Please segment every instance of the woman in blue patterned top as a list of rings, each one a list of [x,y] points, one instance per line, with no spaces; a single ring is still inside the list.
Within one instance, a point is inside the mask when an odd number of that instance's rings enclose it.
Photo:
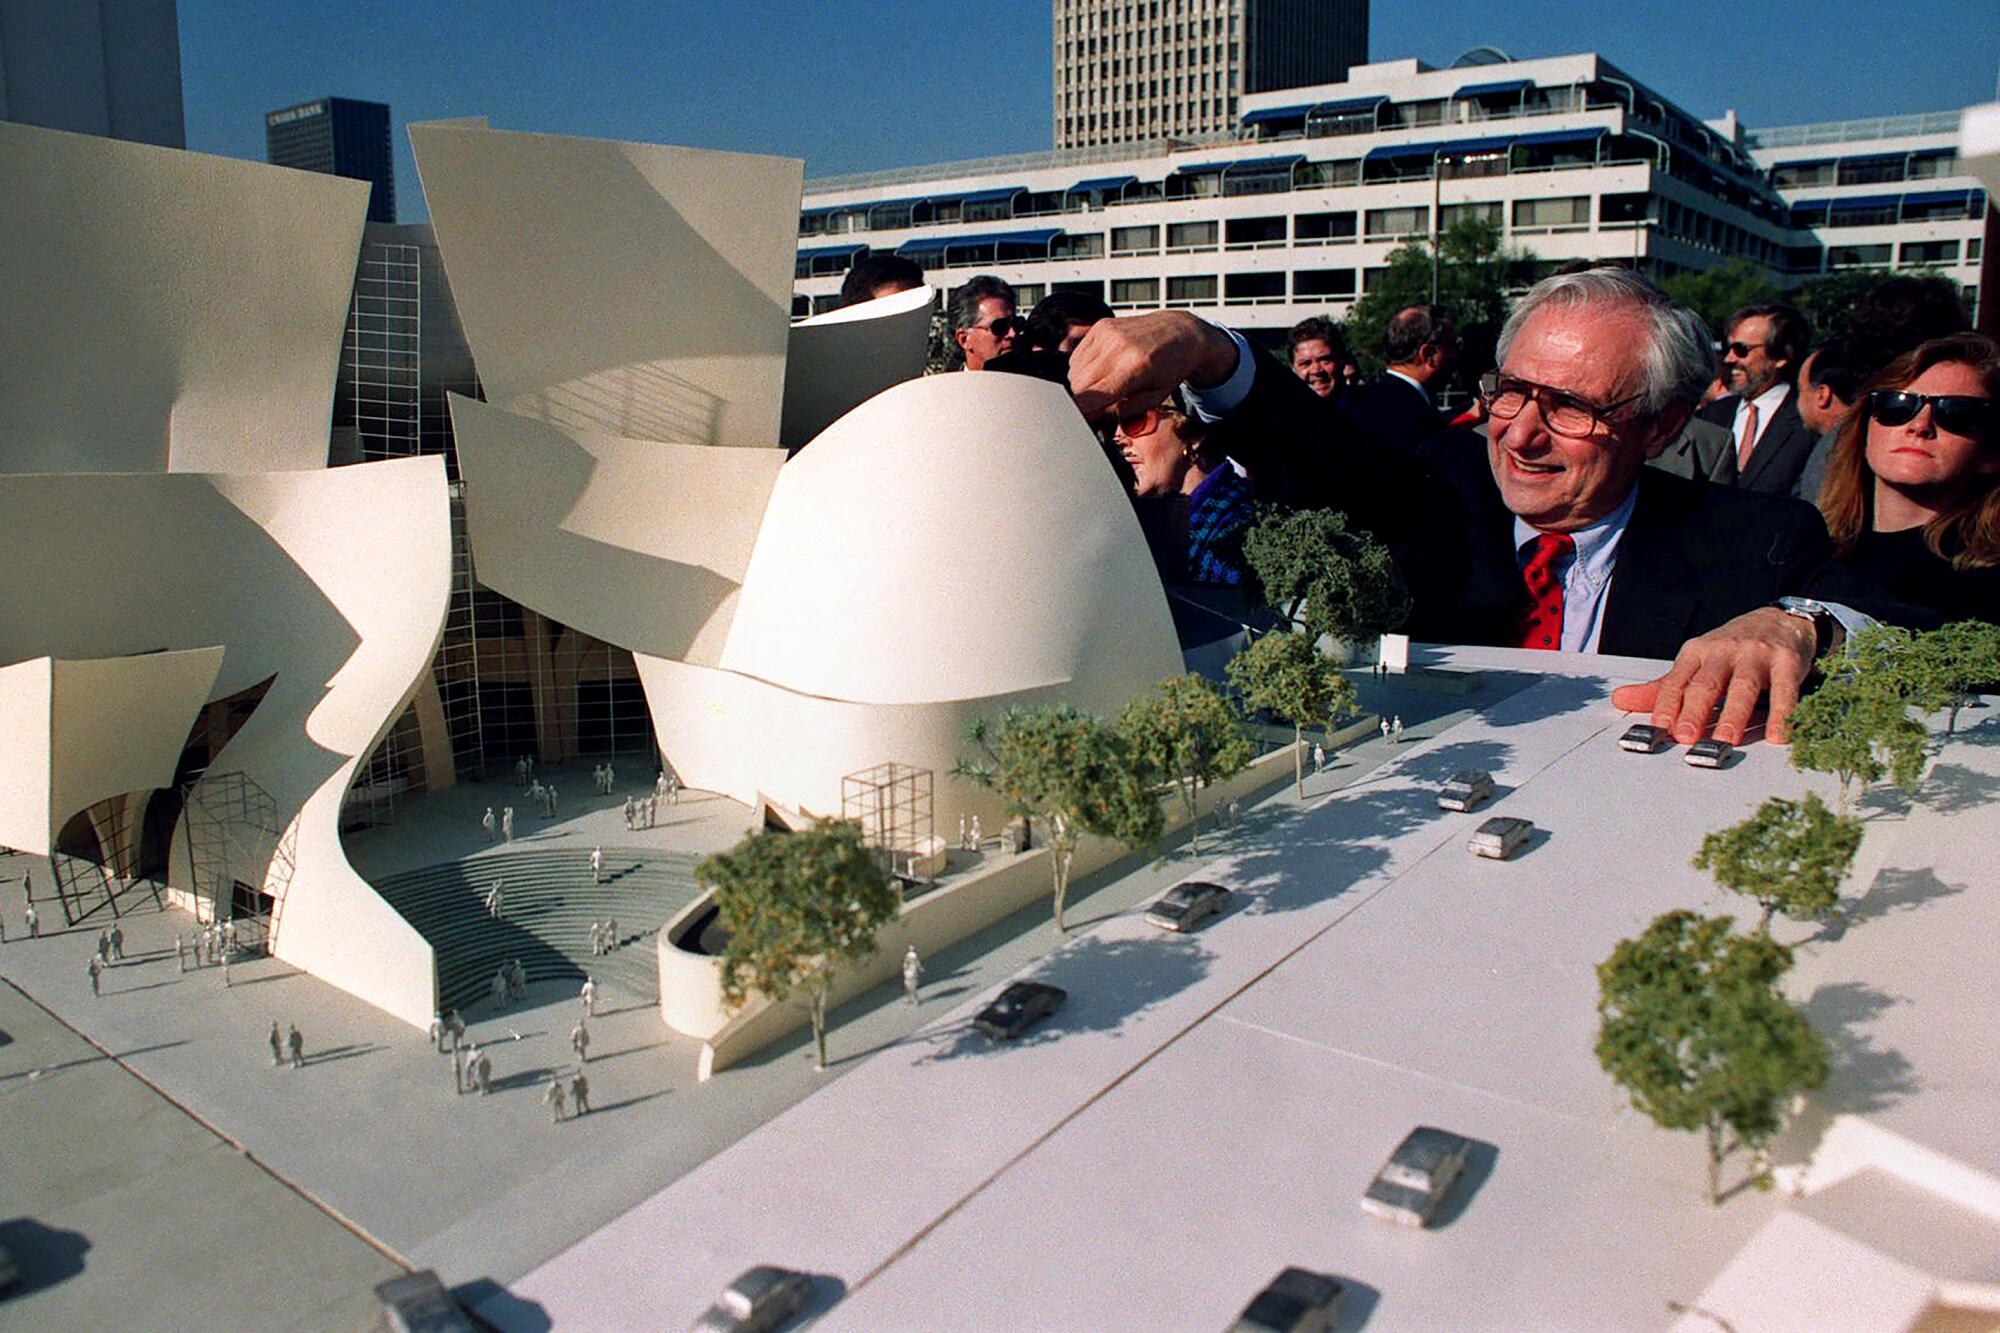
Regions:
[[[1205,424],[1172,401],[1118,424],[1116,439],[1121,452],[1134,471],[1133,491],[1138,498],[1167,501],[1170,538],[1161,574],[1165,580],[1238,586],[1245,579],[1242,537],[1253,517],[1251,485],[1210,445]]]

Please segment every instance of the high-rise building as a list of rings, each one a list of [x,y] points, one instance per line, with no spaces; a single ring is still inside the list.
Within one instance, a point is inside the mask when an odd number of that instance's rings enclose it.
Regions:
[[[0,0],[0,120],[176,148],[185,146],[176,0]]]
[[[334,97],[324,97],[266,114],[267,160],[276,165],[369,181],[373,185],[367,217],[370,222],[394,223],[396,219],[393,159],[390,134],[390,108],[385,104]]]
[[[1369,0],[1053,0],[1053,138],[1058,149],[1172,138],[1193,138],[1235,130],[1241,95],[1343,81],[1350,67],[1367,63]]]

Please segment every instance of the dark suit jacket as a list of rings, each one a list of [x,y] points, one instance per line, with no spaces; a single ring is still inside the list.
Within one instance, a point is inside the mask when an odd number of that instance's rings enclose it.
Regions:
[[[1218,441],[1256,476],[1265,459],[1288,458],[1289,504],[1340,509],[1388,543],[1415,601],[1407,633],[1424,642],[1510,645],[1517,616],[1526,599],[1509,514],[1492,477],[1485,438],[1468,430],[1448,432],[1408,456],[1363,439],[1293,376],[1260,366],[1249,398],[1217,428]],[[1597,649],[1608,654],[1671,659],[1685,641],[1785,595],[1805,595],[1842,603],[1900,623],[1915,623],[1907,609],[1833,563],[1831,544],[1818,511],[1802,502],[1684,479],[1653,468],[1641,468],[1635,512],[1619,546]]]
[[[1789,392],[1762,434],[1737,482],[1739,488],[1773,495],[1790,496],[1815,442],[1815,436],[1805,425],[1797,410],[1797,392]],[[1700,409],[1697,417],[1720,426],[1731,434],[1739,399],[1730,394]]]
[[[1410,450],[1446,429],[1446,421],[1422,391],[1393,375],[1385,374],[1342,406],[1342,410],[1369,436],[1382,445]]]

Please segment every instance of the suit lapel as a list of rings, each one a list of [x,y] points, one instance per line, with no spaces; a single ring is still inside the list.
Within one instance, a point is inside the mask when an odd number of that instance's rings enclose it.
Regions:
[[[1671,658],[1685,640],[1699,599],[1693,568],[1675,534],[1689,483],[1654,469],[1642,469],[1633,516],[1620,540],[1599,639],[1599,651],[1610,654]]]
[[[1747,489],[1757,489],[1766,473],[1783,469],[1793,461],[1799,446],[1797,436],[1805,433],[1805,426],[1796,408],[1797,395],[1795,391],[1787,394],[1751,455],[1747,469],[1741,475],[1739,485]]]

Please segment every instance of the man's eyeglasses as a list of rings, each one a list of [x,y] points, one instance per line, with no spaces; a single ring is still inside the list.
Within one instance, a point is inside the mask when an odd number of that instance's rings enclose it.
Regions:
[[[1490,372],[1480,377],[1480,394],[1491,419],[1507,421],[1517,417],[1531,399],[1537,402],[1544,423],[1552,433],[1571,438],[1586,438],[1596,433],[1617,410],[1638,400],[1643,393],[1636,393],[1618,401],[1600,406],[1589,404],[1554,389],[1522,380]]]
[[[1868,396],[1869,411],[1874,420],[1887,427],[1897,427],[1912,422],[1926,404],[1931,405],[1933,422],[1938,429],[1967,438],[1980,438],[1989,427],[1993,414],[1993,399],[1964,395],[1932,395],[1903,390],[1882,389],[1873,391]]]
[[[1724,344],[1724,351],[1738,359],[1746,359],[1753,350],[1758,350],[1768,347],[1768,343],[1751,344],[1740,341],[1731,341]]]
[[[976,324],[970,327],[988,332],[997,340],[1003,340],[1011,334],[1025,332],[1027,322],[1025,318],[1017,316],[1004,316],[985,324]]]

